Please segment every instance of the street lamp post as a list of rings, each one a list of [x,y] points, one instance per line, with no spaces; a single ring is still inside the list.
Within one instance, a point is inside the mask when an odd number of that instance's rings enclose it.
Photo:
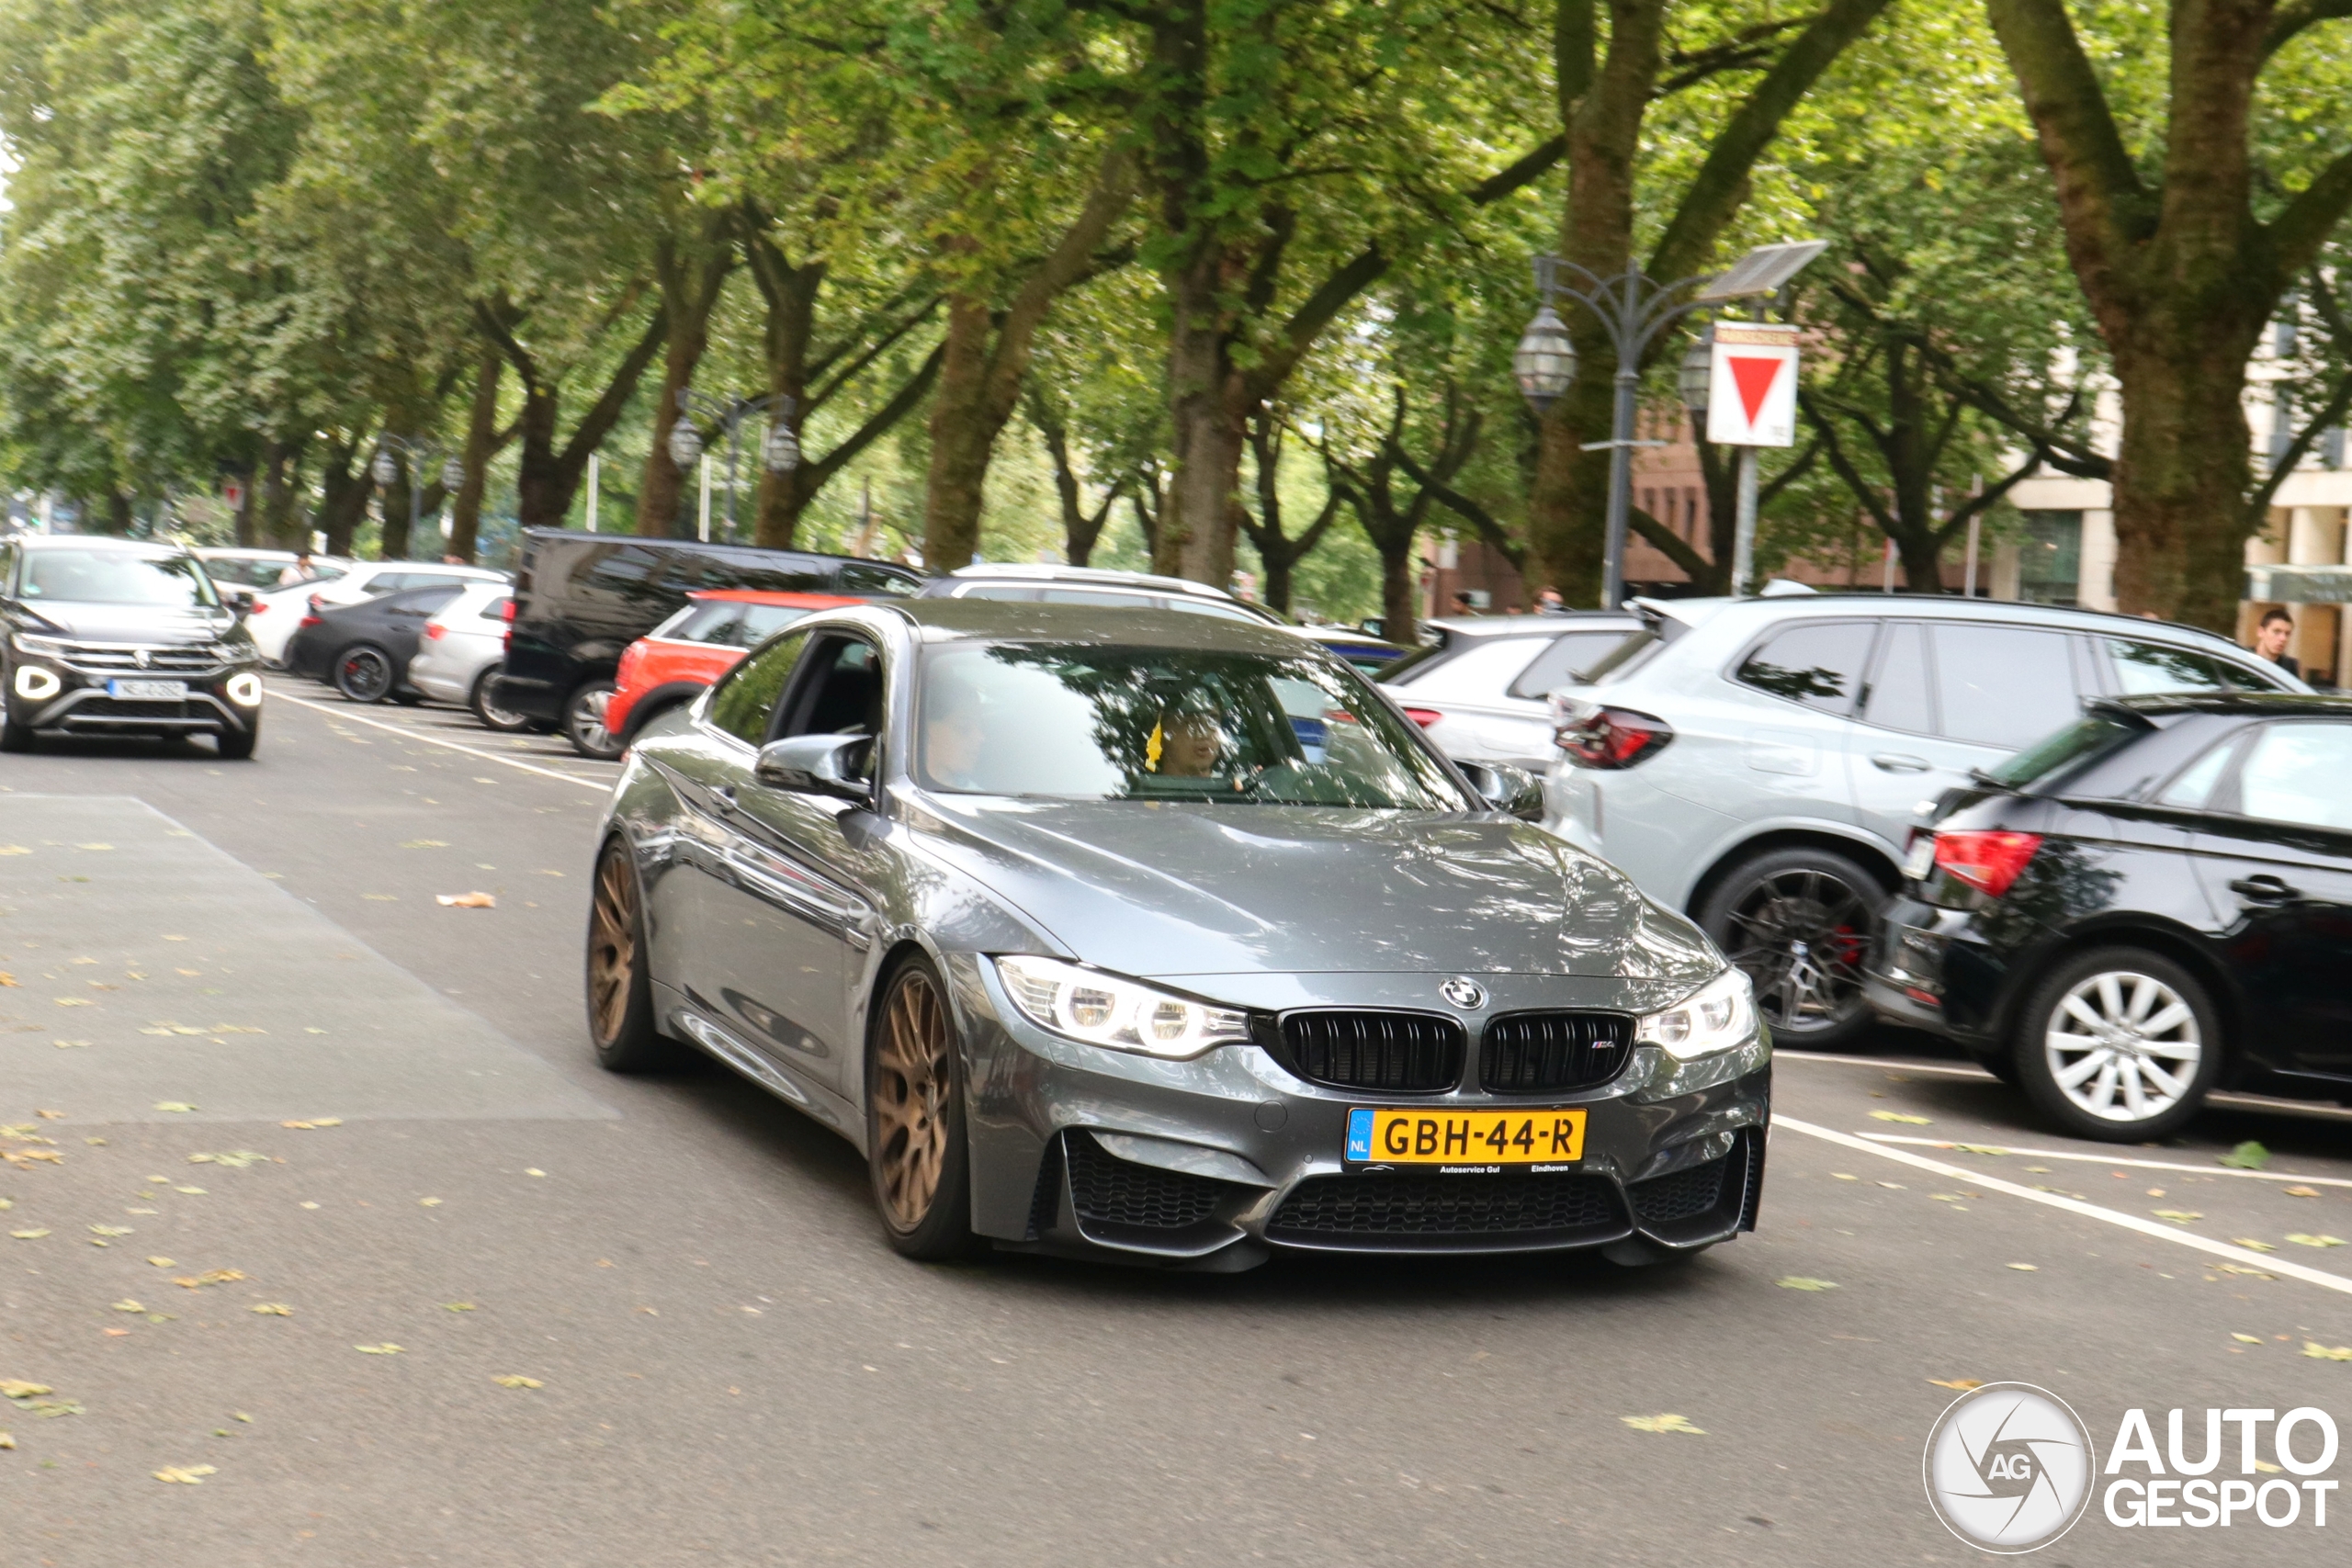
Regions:
[[[430,436],[402,437],[387,432],[380,435],[377,450],[370,465],[370,474],[379,487],[387,490],[401,476],[401,460],[406,458],[411,475],[409,547],[412,555],[415,547],[414,537],[420,516],[421,487],[416,479],[429,458],[442,449]]]
[[[1608,279],[1555,256],[1538,256],[1532,264],[1542,303],[1514,352],[1514,378],[1539,417],[1573,385],[1577,369],[1577,352],[1553,301],[1563,295],[1585,306],[1605,329],[1616,356],[1611,437],[1582,445],[1585,451],[1608,449],[1612,454],[1607,510],[1601,606],[1615,609],[1623,598],[1623,565],[1631,493],[1630,459],[1634,447],[1666,444],[1634,439],[1640,375],[1651,345],[1666,328],[1695,310],[1775,292],[1826,246],[1820,241],[1757,247],[1719,276],[1688,277],[1659,286],[1634,265]],[[1689,299],[1678,299],[1685,289],[1703,285]]]
[[[695,420],[697,415],[717,424],[716,436],[727,446],[725,531],[731,540],[734,530],[740,427],[755,415],[767,414],[771,423],[763,446],[763,459],[768,470],[782,475],[797,469],[802,453],[791,422],[797,408],[794,399],[783,393],[759,399],[716,397],[682,385],[677,393],[678,418],[667,440],[673,465],[683,473],[706,453],[707,444]]]

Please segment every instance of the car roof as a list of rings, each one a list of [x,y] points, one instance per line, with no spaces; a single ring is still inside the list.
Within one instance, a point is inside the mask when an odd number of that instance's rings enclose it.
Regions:
[[[281,549],[254,547],[197,546],[192,547],[194,553],[204,558],[271,559],[292,561],[298,558],[296,552]]]
[[[864,603],[861,599],[841,595],[784,591],[741,589],[690,590],[687,596],[690,600],[736,602],[775,606],[805,608],[827,608]]]
[[[33,549],[64,548],[113,550],[130,552],[192,554],[187,547],[174,541],[129,539],[107,536],[73,535],[17,535],[10,541]]]
[[[1581,629],[1632,629],[1639,625],[1639,616],[1633,611],[1570,610],[1552,615],[1453,616],[1431,618],[1422,624],[1470,637],[1521,637],[1556,635],[1569,630]]]
[[[898,615],[912,625],[922,641],[1041,641],[1104,647],[1135,646],[1256,652],[1295,657],[1303,647],[1321,647],[1277,624],[1153,608],[1120,609],[1114,618],[1105,616],[1103,606],[1056,604],[1026,601],[915,597],[891,600],[872,607],[873,612]]]
[[[1663,615],[1694,628],[1725,615],[1743,615],[1758,621],[1811,618],[1913,616],[2099,628],[2115,634],[2160,635],[2237,647],[2209,629],[2190,625],[2079,607],[1943,594],[1828,592],[1740,599],[1715,596],[1672,599],[1638,598],[1630,602],[1645,614]]]
[[[2298,715],[2352,719],[2352,696],[2237,690],[2216,692],[2174,693],[2102,699],[2093,705],[2151,717],[2188,714],[2275,716]]]
[[[1235,595],[1209,584],[1173,576],[1048,563],[1004,563],[977,562],[948,573],[950,580],[1050,582],[1073,582],[1127,587],[1166,593],[1180,593],[1241,603]]]

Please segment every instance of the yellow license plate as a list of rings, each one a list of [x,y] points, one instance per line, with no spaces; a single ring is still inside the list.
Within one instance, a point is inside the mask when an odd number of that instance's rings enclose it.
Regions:
[[[1588,1112],[1582,1109],[1543,1108],[1487,1111],[1360,1108],[1350,1111],[1345,1156],[1348,1164],[1469,1166],[1545,1166],[1580,1161]]]

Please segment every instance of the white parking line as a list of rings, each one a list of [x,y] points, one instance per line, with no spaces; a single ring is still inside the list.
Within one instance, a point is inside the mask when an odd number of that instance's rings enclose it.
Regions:
[[[1838,1132],[1775,1112],[1772,1125],[1883,1158],[2124,1228],[2220,1258],[2265,1274],[2289,1277],[2352,1295],[2352,1279],[2213,1240],[2177,1226],[2103,1207],[2061,1194],[2045,1192],[1870,1141],[1865,1137]]]
[[[2350,1179],[2216,1166],[2193,1166],[2180,1163],[2115,1157],[2093,1153],[2015,1147],[1990,1144],[1964,1145],[1955,1142],[1893,1134],[1863,1134],[1870,1141],[1974,1152],[1987,1152],[2034,1158],[2046,1158],[2218,1176],[2352,1188]]]
[[[323,714],[332,718],[362,724],[411,739],[436,745],[480,759],[553,779],[591,788],[600,793],[610,793],[613,782],[589,779],[506,757],[434,736],[348,713],[347,707],[334,707],[273,690],[268,693],[272,700],[289,702]]]

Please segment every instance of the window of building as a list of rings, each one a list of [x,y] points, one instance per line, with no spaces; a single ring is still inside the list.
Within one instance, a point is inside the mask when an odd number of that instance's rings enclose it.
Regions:
[[[2078,602],[2081,570],[2082,513],[2078,511],[2037,510],[2022,512],[2026,533],[2019,548],[2019,598],[2025,602],[2071,606]]]

